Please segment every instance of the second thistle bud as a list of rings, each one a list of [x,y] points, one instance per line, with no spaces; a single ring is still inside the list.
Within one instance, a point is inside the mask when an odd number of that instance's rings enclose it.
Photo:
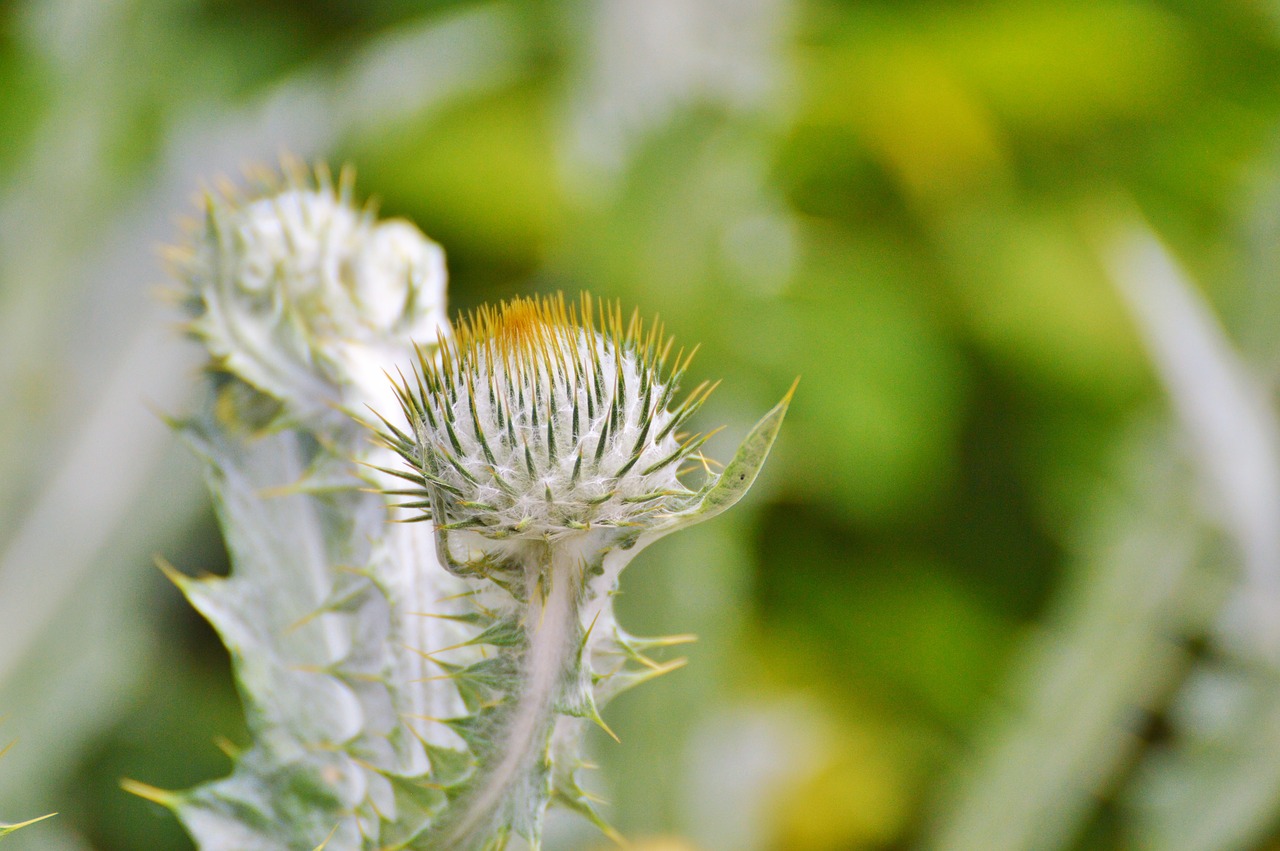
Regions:
[[[184,297],[194,317],[190,328],[228,369],[263,392],[283,402],[295,422],[326,420],[344,426],[349,422],[337,409],[362,413],[366,404],[383,405],[390,400],[384,370],[412,360],[412,341],[426,345],[434,342],[447,323],[444,312],[445,267],[443,251],[406,220],[377,221],[371,208],[360,209],[353,205],[350,171],[342,173],[336,187],[323,169],[313,179],[295,169],[281,186],[269,181],[261,196],[207,197],[204,221],[187,249],[178,256],[180,275],[188,286]]]

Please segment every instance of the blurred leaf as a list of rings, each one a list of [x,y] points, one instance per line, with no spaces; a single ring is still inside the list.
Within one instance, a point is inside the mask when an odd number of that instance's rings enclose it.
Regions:
[[[795,638],[785,645],[797,659],[817,650],[835,678],[825,687],[861,689],[869,678],[887,695],[897,695],[899,714],[912,716],[949,733],[969,726],[982,704],[981,696],[990,688],[1012,638],[1010,625],[940,568],[922,559],[891,555],[875,560],[843,561],[837,571],[830,568],[835,555],[811,533],[777,542],[779,557],[789,548],[794,564],[785,572],[768,576],[761,591],[768,623],[784,626]],[[797,669],[818,677],[822,675],[808,662]],[[785,534],[785,528],[774,527],[774,535]]]
[[[29,52],[0,33],[0,91],[5,93],[0,99],[0,184],[8,179],[8,173],[24,152],[24,147],[30,140],[44,110],[52,87],[49,80],[45,79],[39,64]]]
[[[804,376],[803,392],[797,395],[792,432],[785,445],[791,446],[791,498],[836,504],[860,518],[885,518],[906,507],[932,501],[950,480],[967,379],[960,359],[909,287],[910,279],[890,252],[846,241],[842,244],[816,238],[793,287],[778,302],[754,307],[748,323],[766,343],[759,359],[791,368]]]
[[[384,202],[385,212],[403,214],[417,221],[426,233],[444,245],[451,256],[467,255],[528,272],[544,257],[550,241],[562,222],[563,194],[556,176],[546,90],[541,83],[530,83],[403,124],[381,137],[357,139],[347,157],[360,165],[361,184]]]
[[[218,742],[247,742],[243,713],[232,680],[225,652],[207,623],[188,606],[178,591],[157,574],[149,586],[152,610],[163,612],[162,626],[167,639],[154,661],[153,674],[116,724],[93,739],[84,750],[70,782],[58,793],[64,813],[100,848],[153,848],[171,850],[194,847],[181,825],[162,807],[121,791],[120,778],[144,778],[165,789],[183,788],[227,771],[228,759]],[[210,558],[225,557],[208,517],[207,527],[192,530],[189,554],[174,555],[185,566],[215,567]]]
[[[985,727],[978,754],[957,763],[957,777],[925,847],[954,851],[1000,849],[1055,849],[1067,846],[1090,818],[1093,807],[1139,744],[1132,719],[1136,710],[1155,707],[1177,677],[1184,660],[1176,637],[1189,625],[1192,602],[1206,594],[1205,578],[1197,569],[1205,535],[1186,521],[1190,473],[1171,450],[1169,436],[1138,434],[1121,456],[1118,498],[1097,501],[1094,525],[1077,547],[1078,566],[1050,615],[1044,632],[1025,644],[1005,699]]]
[[[1192,49],[1181,22],[1158,3],[1120,0],[1032,3],[1002,0],[959,11],[952,16],[925,22],[926,38],[975,88],[998,116],[1013,129],[1064,135],[1092,132],[1101,120],[1148,118],[1168,110],[1187,78],[1194,73]]]
[[[805,121],[842,122],[865,133],[869,143],[884,154],[926,167],[949,157],[956,163],[989,161],[998,153],[998,141],[988,122],[994,118],[1010,129],[1073,135],[1094,132],[1100,120],[1146,118],[1168,108],[1189,73],[1190,44],[1178,19],[1150,2],[997,2],[924,7],[889,15],[857,7],[825,20],[803,53],[807,93]]]
[[[886,164],[914,195],[963,188],[1004,163],[1004,143],[985,104],[932,49],[911,39],[878,40],[873,36],[834,48],[815,49],[806,57],[805,74],[807,99],[803,118],[808,123],[849,127],[866,148]]]
[[[1089,244],[1078,234],[1069,217],[1047,210],[1012,207],[1008,201],[995,201],[955,213],[938,228],[941,250],[954,269],[954,286],[959,305],[977,340],[1007,367],[1029,380],[1059,386],[1065,391],[1124,405],[1149,381],[1145,359],[1123,305],[1102,270]]]
[[[52,813],[41,816],[18,823],[13,823],[7,824],[0,821],[0,839],[19,830],[49,818],[53,817],[57,813]],[[6,752],[12,747],[12,743],[0,748],[0,759],[2,759]]]

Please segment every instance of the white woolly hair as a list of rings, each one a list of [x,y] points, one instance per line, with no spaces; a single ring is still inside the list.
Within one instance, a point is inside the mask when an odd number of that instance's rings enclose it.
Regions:
[[[694,493],[680,482],[681,467],[691,458],[702,460],[699,450],[710,434],[685,436],[678,433],[715,387],[705,382],[672,410],[671,403],[694,352],[671,355],[673,343],[657,320],[646,327],[636,313],[625,323],[619,306],[600,303],[596,311],[588,294],[572,306],[560,295],[515,300],[473,313],[457,322],[455,340],[444,342],[435,358],[422,353],[413,382],[405,381],[397,389],[413,435],[391,427],[383,439],[409,462],[414,472],[403,476],[421,486],[405,493],[424,497],[414,504],[445,529],[467,529],[495,539],[558,537],[595,528],[636,527],[680,509]]]

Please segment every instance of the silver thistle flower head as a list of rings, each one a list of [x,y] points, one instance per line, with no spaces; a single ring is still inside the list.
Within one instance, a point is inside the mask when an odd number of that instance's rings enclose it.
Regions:
[[[205,199],[205,215],[186,247],[174,253],[178,274],[187,286],[181,295],[193,317],[190,328],[224,367],[259,389],[284,402],[296,419],[350,423],[338,409],[359,411],[368,403],[391,403],[382,371],[397,363],[412,363],[412,340],[431,343],[448,325],[444,312],[445,268],[443,251],[406,220],[377,221],[372,207],[358,208],[353,201],[353,174],[345,169],[335,183],[323,167],[312,176],[296,163],[288,162],[284,181],[264,175],[260,190],[244,195],[231,188]]]
[[[405,381],[397,389],[412,435],[386,423],[385,441],[409,463],[419,502],[410,503],[444,530],[471,530],[488,539],[555,540],[595,529],[631,529],[648,527],[686,509],[698,493],[680,483],[682,468],[692,459],[702,460],[699,450],[710,435],[684,435],[683,428],[715,387],[704,382],[679,404],[672,404],[693,352],[672,354],[673,345],[659,323],[643,324],[635,313],[625,322],[618,305],[594,304],[587,294],[574,306],[559,295],[540,299],[517,299],[475,312],[458,323],[453,341],[444,341],[433,358],[424,352],[412,383]]]

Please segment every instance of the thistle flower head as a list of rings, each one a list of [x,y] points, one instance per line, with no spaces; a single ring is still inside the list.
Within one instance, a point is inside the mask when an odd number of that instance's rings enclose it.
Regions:
[[[384,369],[412,361],[412,341],[430,345],[447,322],[443,311],[445,278],[443,251],[406,221],[377,221],[370,209],[353,205],[351,175],[344,171],[336,186],[323,169],[312,178],[296,168],[283,183],[268,181],[260,192],[244,197],[234,191],[207,198],[204,220],[187,250],[179,257],[179,273],[187,285],[186,299],[194,316],[191,327],[218,360],[244,380],[286,403],[295,419],[336,414],[334,408],[362,409],[365,403],[386,400]]]
[[[597,305],[585,294],[578,305],[566,304],[563,296],[515,300],[473,313],[458,324],[454,341],[443,344],[437,358],[421,357],[415,383],[399,387],[401,401],[412,428],[412,436],[394,429],[384,437],[412,466],[424,500],[420,504],[445,529],[470,529],[489,539],[555,539],[593,529],[641,528],[684,508],[694,494],[679,481],[680,468],[697,453],[706,437],[682,435],[682,428],[713,388],[705,384],[673,409],[672,402],[692,353],[671,355],[672,344],[657,323],[646,326],[635,314],[625,323],[617,305]]]

